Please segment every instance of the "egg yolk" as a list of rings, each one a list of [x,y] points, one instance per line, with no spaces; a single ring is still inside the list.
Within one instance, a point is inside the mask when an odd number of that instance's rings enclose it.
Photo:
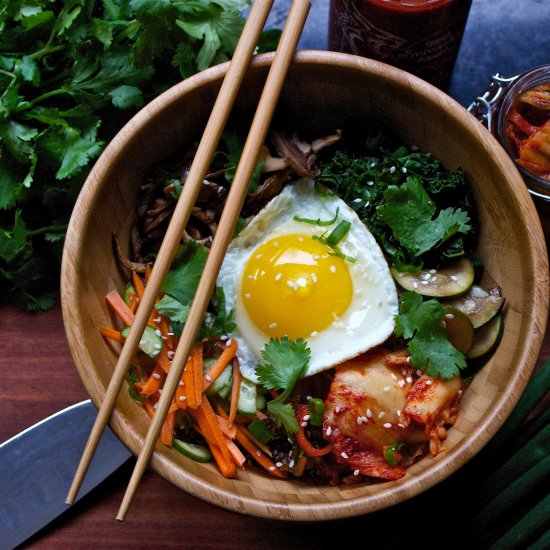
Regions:
[[[331,248],[307,236],[292,234],[271,239],[256,249],[246,264],[241,283],[242,301],[250,318],[259,329],[271,337],[285,335],[292,339],[302,337],[306,338],[327,327],[346,311],[352,300],[353,286],[346,261],[330,254]]]

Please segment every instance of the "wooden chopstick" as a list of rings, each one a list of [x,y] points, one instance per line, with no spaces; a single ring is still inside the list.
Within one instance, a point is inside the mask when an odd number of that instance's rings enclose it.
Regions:
[[[186,181],[159,251],[129,334],[123,347],[77,469],[66,500],[66,504],[73,504],[77,495],[106,425],[110,418],[130,364],[134,356],[164,279],[170,267],[204,179],[208,170],[256,47],[274,0],[255,0],[251,9],[197,150]]]
[[[156,409],[117,516],[118,521],[124,520],[143,474],[148,464],[160,434],[163,423],[171,403],[212,294],[217,277],[244,201],[253,172],[262,146],[265,140],[281,90],[294,54],[310,8],[310,0],[293,0],[275,56],[266,81],[235,175],[206,263],[169,371]]]

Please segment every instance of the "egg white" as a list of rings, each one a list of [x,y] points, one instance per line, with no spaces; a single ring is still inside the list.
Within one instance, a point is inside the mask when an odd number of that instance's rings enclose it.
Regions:
[[[394,330],[394,317],[398,312],[398,301],[396,288],[387,263],[380,248],[372,235],[353,210],[335,195],[322,196],[317,193],[312,180],[301,180],[293,185],[289,185],[276,197],[271,200],[266,206],[230,244],[216,283],[224,289],[227,309],[235,309],[236,330],[229,336],[237,340],[241,373],[246,378],[257,383],[255,367],[262,363],[261,352],[270,337],[259,330],[248,315],[241,298],[241,281],[244,268],[248,260],[255,250],[265,242],[279,236],[293,234],[320,236],[328,230],[332,230],[339,221],[344,220],[351,222],[350,230],[338,246],[343,253],[355,259],[355,263],[347,262],[353,286],[353,298],[346,312],[331,325],[314,336],[305,337],[312,354],[306,376],[310,376],[358,355],[384,342]],[[338,208],[338,219],[334,226],[328,228],[294,221],[294,215],[304,218],[329,220],[333,218]]]

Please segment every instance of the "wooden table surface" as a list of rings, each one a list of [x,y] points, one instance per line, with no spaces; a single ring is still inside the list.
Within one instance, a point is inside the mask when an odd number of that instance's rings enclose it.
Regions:
[[[345,547],[347,542],[359,543],[376,540],[389,549],[398,525],[400,530],[415,529],[421,516],[438,506],[447,488],[457,490],[448,481],[422,495],[396,507],[361,517],[319,524],[284,523],[244,516],[218,508],[188,495],[168,483],[153,472],[146,472],[125,522],[116,521],[115,516],[134,465],[133,458],[104,483],[26,543],[28,548],[175,548],[313,548]],[[3,306],[0,312],[0,443],[52,413],[87,398],[68,350],[59,306],[48,312],[37,314],[26,314],[19,306]],[[538,204],[548,243],[550,238],[550,204]],[[550,331],[546,332],[539,362],[550,357]],[[467,491],[452,497],[455,501],[467,498]],[[323,11],[318,17],[325,18],[327,2],[320,2]],[[507,72],[502,66],[495,62],[495,71]],[[305,36],[307,47],[311,47],[311,33]],[[474,3],[474,7],[484,8],[483,2]]]

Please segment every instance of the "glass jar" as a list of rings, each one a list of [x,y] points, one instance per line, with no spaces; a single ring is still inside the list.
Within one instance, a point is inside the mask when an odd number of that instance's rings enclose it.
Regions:
[[[491,77],[489,86],[485,93],[475,99],[468,109],[473,114],[485,125],[498,140],[507,153],[511,157],[522,176],[532,196],[545,201],[550,201],[550,181],[536,175],[518,163],[517,153],[507,131],[507,124],[509,124],[509,113],[521,95],[537,86],[544,84],[550,84],[550,64],[531,69],[513,77],[505,78],[498,74]],[[550,152],[550,132],[548,132],[547,148]],[[550,154],[546,154],[548,161],[550,163]],[[550,110],[548,110],[548,120],[550,120]]]

